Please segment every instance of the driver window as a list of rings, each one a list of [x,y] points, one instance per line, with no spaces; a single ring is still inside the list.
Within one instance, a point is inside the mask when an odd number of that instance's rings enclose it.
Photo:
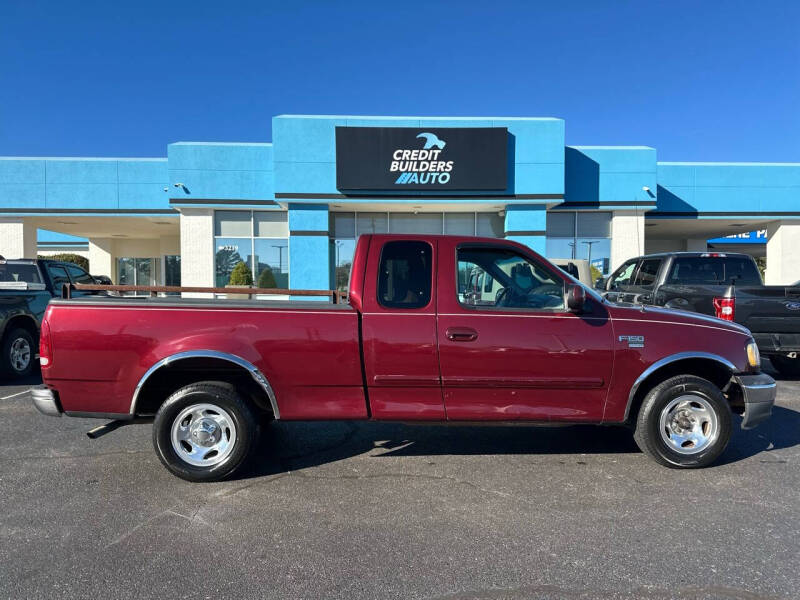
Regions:
[[[564,310],[564,282],[546,269],[509,249],[488,248],[459,248],[457,265],[458,281],[466,282],[466,286],[458,286],[458,300],[463,306],[488,308],[515,308],[557,310]]]
[[[609,281],[608,289],[614,289],[622,285],[629,285],[637,262],[636,260],[626,263],[612,275]]]

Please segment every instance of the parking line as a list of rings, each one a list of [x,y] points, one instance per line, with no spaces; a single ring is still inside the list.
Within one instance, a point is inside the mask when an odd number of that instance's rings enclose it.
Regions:
[[[28,390],[26,390],[4,397],[0,398],[0,400],[5,400],[10,399],[23,394],[28,393]]]

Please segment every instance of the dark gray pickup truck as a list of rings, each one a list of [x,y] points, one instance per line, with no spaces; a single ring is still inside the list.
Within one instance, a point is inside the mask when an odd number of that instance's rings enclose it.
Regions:
[[[736,322],[750,329],[762,355],[769,357],[774,367],[781,373],[788,376],[800,376],[800,286],[765,286],[753,257],[744,254],[675,252],[643,256],[627,261],[605,280],[599,280],[596,286],[610,301],[660,306],[697,312]]]
[[[95,279],[77,265],[43,259],[26,259],[6,260],[0,257],[0,377],[24,377],[31,373],[38,348],[40,324],[46,308],[52,297],[61,295],[61,288],[64,283],[96,283]]]

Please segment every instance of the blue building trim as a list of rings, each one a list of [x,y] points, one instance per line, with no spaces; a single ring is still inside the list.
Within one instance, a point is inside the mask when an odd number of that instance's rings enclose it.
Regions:
[[[329,258],[330,244],[328,235],[329,221],[328,204],[297,204],[291,203],[288,208],[289,242],[289,275],[290,287],[294,289],[316,289],[325,290],[330,289],[330,271]]]
[[[542,204],[509,206],[506,210],[505,221],[505,237],[526,245],[541,255],[545,255],[546,249],[546,205]]]

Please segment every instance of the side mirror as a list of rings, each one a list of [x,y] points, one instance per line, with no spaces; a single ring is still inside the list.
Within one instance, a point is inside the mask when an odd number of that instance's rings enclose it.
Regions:
[[[570,311],[576,313],[583,312],[586,301],[586,293],[583,287],[579,285],[572,285],[569,289],[567,297],[567,305]]]
[[[594,287],[596,289],[600,290],[604,290],[605,288],[606,278],[602,277],[598,277],[595,282]]]

